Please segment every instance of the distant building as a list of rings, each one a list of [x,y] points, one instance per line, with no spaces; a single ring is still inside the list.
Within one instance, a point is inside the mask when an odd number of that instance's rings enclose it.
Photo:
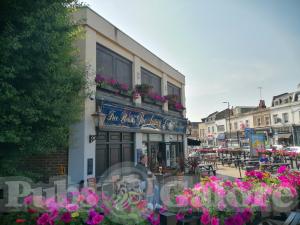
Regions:
[[[300,86],[299,84],[295,92],[288,93],[284,93],[273,97],[272,102],[272,106],[270,109],[272,130],[273,134],[272,143],[275,144],[296,145],[300,145]]]
[[[191,122],[191,135],[188,137],[195,140],[199,140],[200,138],[199,131],[198,127],[200,126],[198,125],[202,122]]]
[[[205,119],[207,118],[203,118],[202,120],[201,118],[201,122],[198,125],[199,135],[199,139],[203,145],[204,144],[205,144],[206,139],[207,135],[207,126],[205,122]]]

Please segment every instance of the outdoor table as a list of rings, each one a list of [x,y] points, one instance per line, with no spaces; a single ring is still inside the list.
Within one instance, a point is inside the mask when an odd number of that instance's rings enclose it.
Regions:
[[[199,164],[196,169],[196,171],[200,173],[203,172],[208,172],[209,176],[212,172],[214,174],[212,175],[216,175],[216,171],[213,167],[213,164]]]

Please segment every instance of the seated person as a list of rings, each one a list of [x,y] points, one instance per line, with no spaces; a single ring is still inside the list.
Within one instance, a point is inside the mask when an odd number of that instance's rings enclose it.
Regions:
[[[269,162],[269,159],[267,155],[266,154],[262,154],[260,158],[259,159],[259,163],[261,164],[265,164]]]

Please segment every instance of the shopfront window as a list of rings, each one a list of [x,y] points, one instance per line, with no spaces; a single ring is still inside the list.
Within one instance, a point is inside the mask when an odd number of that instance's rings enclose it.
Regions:
[[[161,166],[165,169],[176,169],[180,167],[180,158],[184,159],[183,152],[183,135],[165,135],[165,137],[161,134],[143,134],[143,151],[146,151],[148,156],[148,166],[152,172],[158,172],[158,168]]]

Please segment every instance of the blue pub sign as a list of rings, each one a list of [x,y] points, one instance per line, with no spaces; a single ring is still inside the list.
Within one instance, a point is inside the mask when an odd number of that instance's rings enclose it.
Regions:
[[[129,129],[150,130],[162,132],[186,133],[187,120],[182,118],[171,116],[161,114],[143,110],[139,108],[134,108],[129,106],[125,106],[106,101],[102,101],[101,111],[106,115],[104,125],[107,127],[113,127],[120,128],[120,127]]]

